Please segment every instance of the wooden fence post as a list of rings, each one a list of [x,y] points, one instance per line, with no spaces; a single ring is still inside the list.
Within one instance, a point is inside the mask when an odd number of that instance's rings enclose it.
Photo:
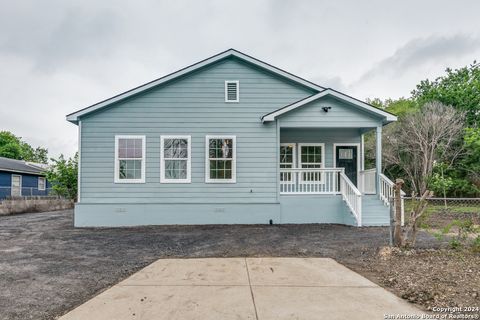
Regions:
[[[401,221],[402,215],[401,194],[401,190],[404,183],[405,182],[401,179],[396,179],[394,189],[394,203],[395,207],[394,238],[394,245],[397,246],[401,246],[403,242],[402,236]]]

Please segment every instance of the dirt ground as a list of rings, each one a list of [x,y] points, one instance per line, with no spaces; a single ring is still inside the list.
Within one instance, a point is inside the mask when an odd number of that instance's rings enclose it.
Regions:
[[[450,256],[450,250],[433,250],[445,245],[426,233],[420,233],[418,242],[419,248],[416,252],[392,254],[387,257],[377,255],[379,248],[388,245],[388,228],[358,228],[336,225],[277,225],[160,226],[129,228],[74,229],[72,225],[72,210],[52,212],[0,217],[0,319],[54,319],[86,301],[95,295],[159,258],[180,257],[298,256],[331,257],[412,302],[424,306],[440,305],[444,307],[462,303],[479,306],[478,294],[480,274],[479,257]],[[432,268],[440,265],[442,272],[432,272]],[[476,289],[476,291],[465,291],[465,287]],[[423,286],[421,281],[434,284]],[[456,274],[454,280],[448,274]]]

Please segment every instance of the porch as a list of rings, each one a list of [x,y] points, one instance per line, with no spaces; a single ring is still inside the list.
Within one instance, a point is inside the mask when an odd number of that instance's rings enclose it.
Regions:
[[[381,168],[381,129],[377,129],[377,167],[365,170],[364,147],[363,133],[373,128],[281,128],[280,133],[279,162],[279,195],[282,206],[282,221],[296,222],[286,217],[289,213],[285,208],[292,210],[301,217],[301,221],[328,223],[341,223],[359,226],[366,225],[385,225],[389,223],[389,200],[393,193],[393,183],[376,168]],[[325,212],[327,208],[333,215],[317,221],[315,215],[318,211]]]

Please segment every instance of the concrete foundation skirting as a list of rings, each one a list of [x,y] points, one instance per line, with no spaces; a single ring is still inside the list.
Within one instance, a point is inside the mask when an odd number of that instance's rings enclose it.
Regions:
[[[40,197],[36,198],[30,198],[22,199],[24,198],[4,200],[0,202],[0,215],[5,215],[22,213],[31,212],[43,212],[69,209],[73,208],[74,204],[73,200],[66,199],[52,198],[45,198]]]

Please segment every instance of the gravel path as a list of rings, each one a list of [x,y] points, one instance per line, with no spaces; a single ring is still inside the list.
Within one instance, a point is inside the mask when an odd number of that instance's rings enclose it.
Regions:
[[[128,228],[73,228],[73,212],[67,211],[26,214],[0,217],[0,319],[54,319],[86,301],[99,292],[111,286],[159,258],[174,257],[308,256],[315,257],[330,257],[348,265],[362,260],[362,255],[388,243],[388,228],[358,228],[336,225],[275,225],[159,226]],[[419,243],[431,247],[435,240],[424,234],[420,234]]]

